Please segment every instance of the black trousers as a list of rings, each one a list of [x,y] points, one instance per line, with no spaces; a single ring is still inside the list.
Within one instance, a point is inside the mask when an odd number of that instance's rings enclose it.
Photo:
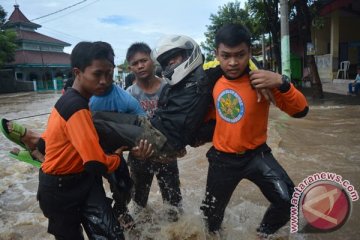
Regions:
[[[164,154],[172,154],[173,148],[167,144],[167,139],[161,132],[152,126],[150,122],[146,117],[123,113],[115,112],[93,112],[93,121],[98,134],[99,135],[100,143],[105,152],[111,153],[121,146],[127,146],[131,148],[138,145],[140,139],[145,139],[152,144],[154,152],[153,156]]]
[[[85,173],[68,175],[50,175],[43,173],[40,168],[39,175],[39,184],[37,197],[39,202],[40,207],[44,214],[48,219],[48,232],[54,235],[56,239],[67,240],[84,240],[82,229],[83,227],[89,239],[105,239],[124,240],[123,231],[112,210],[111,205],[111,200],[106,197],[102,182],[101,176],[96,176]]]
[[[159,186],[161,192],[162,198],[164,202],[169,204],[178,208],[181,207],[182,198],[180,188],[179,171],[177,161],[175,160],[165,164],[149,161],[140,161],[134,158],[130,155],[128,159],[130,168],[130,173],[134,183],[133,199],[139,206],[144,207],[147,205],[148,198],[150,190],[154,175],[156,176]]]
[[[113,207],[116,218],[123,214],[128,213],[128,209],[127,206],[131,199],[131,192],[133,185],[133,180],[131,179],[128,167],[126,161],[122,155],[121,159],[121,163],[119,167],[112,173],[106,175],[105,177],[108,181],[110,185],[110,189],[112,193],[112,197],[115,201]]]
[[[250,180],[258,186],[270,204],[262,220],[262,224],[269,225],[274,232],[287,223],[290,217],[291,196],[294,190],[294,185],[283,168],[279,164],[271,154],[271,150],[265,143],[253,151],[249,151],[242,155],[224,153],[218,151],[213,147],[208,151],[207,155],[209,163],[205,198],[201,207],[208,226],[208,230],[212,232],[220,229],[223,220],[225,209],[228,204],[234,190],[243,178]]]

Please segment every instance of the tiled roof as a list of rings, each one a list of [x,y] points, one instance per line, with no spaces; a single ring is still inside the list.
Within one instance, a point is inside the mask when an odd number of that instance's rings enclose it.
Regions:
[[[9,18],[9,21],[16,22],[30,22],[21,11],[19,8],[19,5],[14,5],[15,8],[13,12]]]
[[[32,27],[35,28],[41,27],[42,26],[35,23],[30,22],[21,11],[19,8],[19,5],[14,5],[15,8],[13,12],[10,16],[7,23],[4,25],[10,25],[18,23],[22,23]]]
[[[44,35],[34,31],[30,31],[22,30],[17,29],[16,31],[17,35],[17,39],[20,40],[41,41],[39,42],[53,43],[59,45],[65,46],[69,46],[72,44],[67,43],[57,39]]]
[[[9,64],[13,65],[17,65],[21,64],[28,65],[43,65],[41,64],[48,65],[69,65],[70,67],[70,55],[66,53],[60,52],[45,52],[35,51],[19,50],[21,51],[16,51],[15,56],[15,61]]]

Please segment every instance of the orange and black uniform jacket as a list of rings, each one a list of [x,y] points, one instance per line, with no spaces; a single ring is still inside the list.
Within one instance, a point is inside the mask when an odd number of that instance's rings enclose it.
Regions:
[[[110,172],[114,171],[119,165],[120,159],[118,155],[106,155],[99,144],[99,138],[95,129],[89,109],[88,104],[88,99],[84,98],[75,89],[70,89],[59,99],[52,110],[48,120],[47,128],[41,137],[45,140],[46,144],[45,160],[42,164],[42,172],[54,175],[63,175],[83,172],[85,170],[100,170]]]
[[[245,74],[234,80],[227,80],[223,75],[216,83],[213,90],[213,96],[216,112],[216,124],[213,139],[213,144],[216,149],[223,152],[232,153],[239,153],[247,150],[251,150],[266,142],[267,138],[267,129],[270,103],[263,97],[261,101],[257,103],[257,96],[256,92],[251,86],[248,74]],[[303,94],[300,92],[291,84],[290,89],[283,94],[276,88],[272,90],[276,101],[276,106],[291,116],[296,116],[297,113],[304,111],[307,107],[307,101]]]

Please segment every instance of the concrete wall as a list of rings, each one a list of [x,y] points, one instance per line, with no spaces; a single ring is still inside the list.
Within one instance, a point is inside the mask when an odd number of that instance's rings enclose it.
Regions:
[[[331,54],[323,54],[325,55],[321,55],[315,56],[315,58],[319,74],[319,76],[322,81],[331,80],[333,79],[332,66],[332,59],[333,59]]]
[[[9,70],[7,71],[2,70],[1,72],[0,70],[0,93],[8,93],[26,91],[32,91],[34,90],[33,85],[33,83],[29,81],[16,81],[14,77],[14,73],[13,70]]]
[[[341,18],[340,19],[340,26],[341,26],[339,30],[340,38],[339,42],[349,42],[360,41],[360,33],[359,29],[360,23],[360,17],[354,18],[356,17],[343,17]],[[358,58],[359,54],[358,50],[359,51],[358,47],[355,47],[350,45],[348,49],[348,60],[349,60],[351,64],[358,64],[359,59]]]
[[[360,17],[348,13],[340,10],[338,10],[329,14],[323,18],[325,26],[320,29],[312,28],[313,43],[314,41],[317,58],[317,61],[319,72],[321,78],[332,79],[336,77],[337,72],[339,65],[339,44],[344,43],[348,43],[348,59],[353,66],[359,63],[360,50],[360,46],[350,43],[360,42],[360,31],[357,29],[360,25]],[[330,69],[328,64],[333,64]],[[333,59],[329,59],[330,56]]]
[[[17,92],[26,91],[34,91],[34,86],[32,81],[15,81],[16,88]]]
[[[15,92],[16,90],[15,84],[14,73],[12,70],[1,70],[0,73],[0,93],[6,93]]]
[[[359,29],[360,23],[360,17],[347,16],[343,16],[338,20],[340,20],[339,39],[340,42],[347,42],[356,40],[360,40],[360,33]]]

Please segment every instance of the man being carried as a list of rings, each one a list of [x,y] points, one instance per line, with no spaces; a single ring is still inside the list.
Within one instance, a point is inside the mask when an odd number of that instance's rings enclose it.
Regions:
[[[211,120],[205,125],[204,120],[212,104],[211,93],[215,82],[223,73],[220,67],[211,68],[203,71],[203,59],[200,48],[196,42],[189,37],[181,35],[170,35],[162,38],[152,53],[154,59],[161,64],[164,78],[169,82],[162,90],[158,103],[158,109],[154,112],[154,116],[149,120],[144,117],[129,114],[125,114],[114,112],[96,112],[92,115],[95,126],[100,138],[100,143],[103,148],[111,152],[121,146],[127,146],[132,147],[136,145],[140,139],[147,139],[152,145],[154,151],[153,155],[157,161],[167,161],[182,156],[186,153],[185,148],[186,145],[197,146],[199,142],[211,141],[212,133],[215,122]],[[260,95],[257,93],[258,101]]]

